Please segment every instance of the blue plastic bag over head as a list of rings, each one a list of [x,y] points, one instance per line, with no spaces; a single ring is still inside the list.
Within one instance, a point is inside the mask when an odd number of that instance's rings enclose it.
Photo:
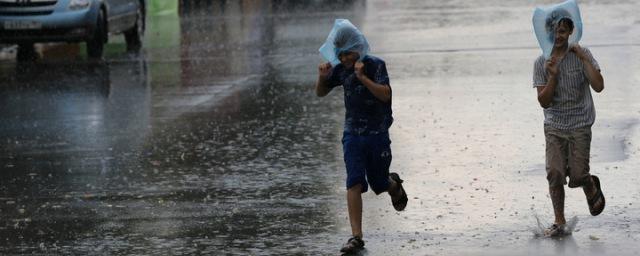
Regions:
[[[581,38],[582,32],[582,23],[578,6],[575,0],[569,0],[562,3],[554,5],[542,7],[537,7],[534,12],[532,20],[535,34],[543,53],[545,59],[549,58],[553,49],[555,38],[555,29],[559,20],[563,18],[568,18],[572,20],[574,25],[574,29],[568,40],[569,45],[577,44]]]
[[[350,51],[359,53],[359,60],[361,60],[368,54],[370,49],[367,41],[363,34],[347,19],[336,19],[334,25],[325,42],[319,49],[320,55],[334,66],[340,63],[340,61],[338,57],[340,53]]]

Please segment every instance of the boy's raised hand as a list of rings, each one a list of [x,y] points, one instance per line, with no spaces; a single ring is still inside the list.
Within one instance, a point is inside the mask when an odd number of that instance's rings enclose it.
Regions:
[[[325,78],[330,74],[331,68],[331,64],[327,62],[328,63],[323,63],[318,66],[318,73],[321,77]]]
[[[558,69],[557,64],[556,57],[551,57],[550,59],[546,61],[545,65],[544,65],[546,70],[551,77],[556,77],[558,73]]]
[[[364,77],[364,63],[361,61],[357,61],[354,66],[354,71],[357,78],[360,79],[363,77]]]
[[[580,45],[576,44],[570,46],[570,51],[573,51],[579,59],[583,61],[587,60],[587,57],[584,50]]]

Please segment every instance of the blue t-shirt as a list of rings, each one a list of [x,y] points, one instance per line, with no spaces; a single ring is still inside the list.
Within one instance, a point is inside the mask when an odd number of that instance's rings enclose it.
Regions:
[[[385,103],[376,98],[356,76],[353,68],[347,69],[341,64],[337,64],[332,70],[327,81],[330,88],[342,85],[344,89],[344,99],[346,111],[344,127],[344,131],[356,135],[368,135],[386,133],[393,122],[391,106],[391,100]],[[389,79],[384,61],[374,56],[367,55],[363,58],[364,72],[367,77],[376,83],[390,86]]]

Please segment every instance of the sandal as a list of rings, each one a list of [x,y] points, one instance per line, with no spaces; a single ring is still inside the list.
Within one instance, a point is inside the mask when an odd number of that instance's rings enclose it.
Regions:
[[[365,244],[363,240],[360,237],[354,236],[350,238],[349,238],[347,242],[343,246],[340,251],[344,253],[352,253],[357,251],[363,248]]]
[[[547,237],[554,237],[561,236],[565,234],[564,226],[566,226],[563,224],[553,224],[548,228],[544,230],[544,236]]]
[[[598,177],[594,175],[591,175],[592,179],[597,190],[596,195],[591,198],[587,199],[589,207],[589,210],[592,216],[596,216],[600,214],[604,209],[605,205],[605,199],[603,194],[601,188],[600,182]],[[595,209],[596,204],[601,200],[601,202],[600,207],[596,208]]]
[[[400,197],[395,200],[393,196],[391,197],[393,206],[394,206],[395,210],[399,211],[403,211],[407,205],[408,199],[407,195],[402,185],[403,181],[399,176],[397,173],[390,173],[389,176],[393,181],[395,181],[401,194]]]

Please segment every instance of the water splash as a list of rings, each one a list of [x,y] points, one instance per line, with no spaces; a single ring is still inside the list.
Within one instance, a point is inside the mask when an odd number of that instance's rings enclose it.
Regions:
[[[533,214],[536,221],[536,226],[531,228],[531,230],[535,237],[549,237],[549,236],[545,234],[545,229],[546,229],[552,225],[552,223],[550,222],[541,221],[539,216],[537,214]],[[578,220],[577,216],[575,216],[565,223],[564,231],[558,236],[566,236],[571,235],[575,228],[578,222]]]

